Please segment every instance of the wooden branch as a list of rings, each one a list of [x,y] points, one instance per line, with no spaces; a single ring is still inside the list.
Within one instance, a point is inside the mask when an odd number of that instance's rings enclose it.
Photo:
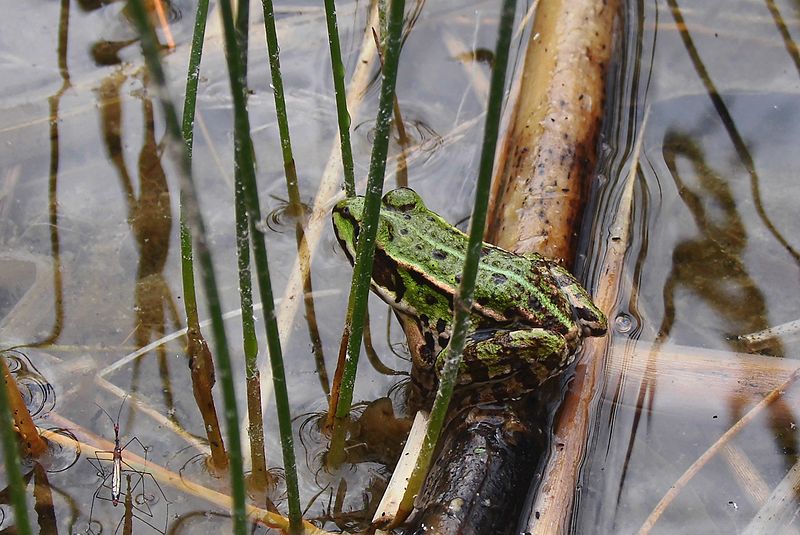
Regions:
[[[537,9],[514,115],[511,121],[493,193],[493,204],[489,220],[498,223],[487,231],[487,239],[507,249],[519,252],[535,251],[571,264],[582,211],[596,157],[596,148],[603,109],[606,67],[610,57],[613,27],[619,4],[618,0],[542,0]],[[566,444],[550,459],[528,528],[535,533],[558,533],[568,525],[565,520],[570,515],[577,471],[585,447],[588,417],[593,393],[600,374],[606,338],[586,340],[584,354],[593,372],[583,376],[586,365],[580,365],[571,390],[578,393],[565,401],[558,426],[559,440]],[[613,309],[618,287],[619,271],[627,246],[627,239],[620,242],[610,241],[600,278],[605,286],[596,302],[606,311]],[[566,427],[571,431],[568,439],[564,435]],[[629,211],[621,219],[627,223]]]
[[[617,0],[546,0],[539,3],[526,56],[519,97],[506,139],[498,174],[494,183],[489,221],[499,223],[489,227],[486,239],[506,249],[521,252],[535,251],[549,257],[570,260],[595,159],[600,122],[603,112],[606,67],[610,56],[613,25],[618,4]]]

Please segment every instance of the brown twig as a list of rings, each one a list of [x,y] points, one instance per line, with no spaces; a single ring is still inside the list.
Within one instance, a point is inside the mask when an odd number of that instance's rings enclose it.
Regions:
[[[20,437],[24,452],[26,456],[38,457],[48,451],[47,445],[43,438],[40,436],[27,408],[14,378],[11,374],[4,358],[0,357],[0,361],[4,383],[8,396],[10,407],[14,421],[14,427]]]
[[[172,51],[175,47],[175,43],[165,11],[162,0],[154,0],[154,9],[156,13],[158,21],[164,35],[167,46]]]
[[[572,507],[574,490],[585,451],[596,384],[601,380],[605,363],[606,338],[590,338],[585,341],[582,354],[583,361],[576,369],[575,378],[562,406],[556,429],[556,436],[563,447],[555,450],[546,469],[534,506],[536,513],[529,526],[531,533],[542,534],[559,532],[563,527]],[[630,224],[632,211],[633,187],[638,170],[638,163],[650,108],[645,113],[633,150],[631,167],[620,200],[607,242],[605,256],[599,277],[600,283],[594,294],[595,301],[600,309],[608,313],[615,305],[619,291],[621,271],[630,236]]]

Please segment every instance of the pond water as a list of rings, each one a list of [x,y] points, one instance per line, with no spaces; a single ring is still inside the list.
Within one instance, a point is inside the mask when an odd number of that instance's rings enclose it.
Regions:
[[[573,520],[575,533],[634,533],[685,469],[770,390],[752,377],[780,368],[773,387],[789,375],[765,356],[742,361],[752,348],[736,337],[798,319],[800,221],[796,216],[800,61],[793,37],[800,31],[800,6],[789,1],[657,1],[625,5],[594,192],[578,258],[587,258],[607,238],[637,136],[644,136],[634,200],[634,227],[619,307],[611,312],[615,358],[652,362],[651,373],[622,373],[610,364],[601,393]],[[0,346],[22,345],[13,362],[33,369],[27,383],[41,407],[40,426],[89,432],[113,441],[117,414],[123,444],[136,437],[128,451],[189,479],[223,491],[226,481],[207,472],[197,456],[205,451],[203,424],[192,395],[183,337],[174,335],[184,328],[178,228],[179,186],[174,166],[163,154],[164,125],[153,92],[146,86],[139,45],[121,2],[63,1],[54,4],[9,4],[0,31],[0,125]],[[371,459],[330,475],[320,467],[326,444],[315,425],[327,406],[327,388],[335,367],[352,269],[336,243],[326,215],[335,198],[317,193],[322,187],[338,193],[340,172],[323,179],[337,131],[324,14],[319,2],[297,1],[275,5],[291,133],[302,201],[320,208],[319,234],[311,237],[313,308],[291,289],[297,251],[294,221],[284,213],[287,197],[259,6],[253,3],[249,55],[249,106],[268,249],[286,363],[305,519],[326,519],[325,529],[355,525],[382,492],[390,470]],[[465,230],[471,209],[490,67],[483,52],[494,49],[498,2],[447,0],[406,6],[416,14],[403,48],[396,92],[412,144],[407,156],[409,183],[433,210]],[[780,491],[796,461],[795,398],[769,406],[692,480],[654,526],[657,532],[777,532],[751,520],[792,492]],[[244,377],[234,223],[231,102],[216,6],[212,5],[201,73],[192,163],[216,268],[236,375]],[[46,465],[56,532],[116,531],[122,512],[107,501],[94,465],[63,453]],[[394,427],[405,428],[398,389],[410,367],[402,333],[384,304],[372,297],[370,315],[375,358],[361,358],[354,399],[361,405],[389,395],[399,416]],[[157,490],[146,474],[133,475],[152,495],[151,516],[136,514],[134,532],[228,533],[228,511],[163,483]],[[351,115],[357,181],[362,192],[369,159],[378,89],[375,56],[367,53],[370,83]],[[194,3],[178,0],[168,4],[167,17],[177,47],[164,57],[173,96],[183,96]],[[345,67],[350,76],[361,63],[367,4],[337,3]],[[280,467],[280,449],[261,318],[257,311],[269,467]],[[673,349],[687,363],[680,373],[660,375],[650,347]],[[795,358],[797,345],[791,334],[756,349],[767,356]],[[520,69],[527,36],[523,29],[512,41],[512,72]],[[586,280],[596,279],[594,260],[577,267]],[[1,530],[13,524],[13,513],[4,502]],[[244,382],[237,390],[240,415],[246,414]],[[783,509],[777,516],[783,528],[794,516]],[[271,497],[282,512],[286,503],[279,490]],[[386,190],[397,184],[391,159]],[[529,6],[520,4],[517,22]]]
[[[573,524],[574,532],[611,533],[796,533],[797,496],[793,486],[797,457],[797,386],[759,413],[691,478],[678,480],[716,441],[771,390],[784,383],[795,366],[784,360],[798,358],[796,331],[752,345],[742,336],[798,320],[800,262],[796,202],[800,189],[796,180],[800,74],[797,47],[793,38],[800,29],[796,2],[660,2],[632,3],[627,7],[626,42],[617,68],[618,84],[612,92],[614,118],[605,124],[604,155],[597,171],[614,183],[600,194],[592,240],[605,240],[624,180],[634,163],[633,139],[643,138],[634,191],[633,243],[627,254],[621,304],[615,314],[614,348],[600,394]],[[675,484],[681,489],[674,497],[666,496]]]

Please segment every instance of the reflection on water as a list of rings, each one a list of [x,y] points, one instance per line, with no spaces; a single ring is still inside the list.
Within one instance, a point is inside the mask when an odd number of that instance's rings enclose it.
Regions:
[[[773,365],[770,360],[797,356],[796,346],[777,338],[760,350],[771,357],[748,356],[739,336],[794,320],[798,315],[798,218],[791,216],[800,191],[794,178],[798,162],[793,140],[797,139],[800,112],[795,95],[758,92],[766,79],[776,91],[796,86],[796,64],[797,48],[785,29],[798,25],[778,3],[736,2],[737,19],[732,19],[731,4],[668,1],[630,5],[628,14],[640,30],[626,46],[628,56],[621,72],[629,75],[616,94],[624,103],[618,116],[606,126],[609,146],[614,148],[598,171],[610,177],[627,175],[629,141],[640,127],[641,110],[652,107],[646,130],[634,227],[641,230],[631,247],[627,269],[633,275],[615,325],[615,342],[584,469],[573,531],[600,533],[679,533],[784,532],[799,499],[787,486],[797,468],[798,442],[795,405],[780,395],[719,449],[719,453],[695,467],[691,465],[774,388],[784,383],[794,365],[788,361]],[[703,355],[703,347],[729,352]]]
[[[162,157],[163,121],[153,103],[138,55],[138,45],[120,2],[65,0],[34,14],[43,39],[20,46],[10,36],[8,53],[22,65],[44,65],[2,82],[14,97],[1,102],[0,215],[3,271],[0,304],[2,337],[40,347],[31,355],[58,396],[49,418],[68,427],[88,443],[110,435],[109,423],[95,417],[94,402],[114,408],[126,394],[133,409],[119,422],[121,438],[136,436],[149,447],[147,463],[153,473],[163,467],[226,494],[227,480],[196,468],[204,462],[204,427],[192,398],[182,326],[180,271],[176,220],[178,186],[171,163]],[[490,1],[409,4],[404,55],[416,74],[398,82],[409,139],[404,146],[408,180],[451,220],[463,219],[469,211],[473,170],[481,133],[483,101],[474,98],[473,75],[488,75],[486,64],[465,66],[439,45],[443,25],[460,50],[485,50],[493,45],[496,6]],[[318,458],[301,467],[301,494],[308,516],[334,527],[362,525],[379,498],[409,424],[401,403],[386,400],[409,362],[389,349],[400,342],[399,330],[383,328],[391,320],[383,306],[372,309],[373,328],[355,394],[367,407],[354,421],[348,443],[356,466],[342,474],[321,473]],[[305,216],[296,221],[281,211],[277,224],[258,228],[266,237],[278,296],[298,255],[312,275],[303,281],[305,318],[299,313],[285,333],[288,381],[294,415],[320,410],[327,404],[328,374],[336,357],[350,268],[343,256],[336,255],[327,213],[323,215],[322,253],[309,258]],[[325,23],[318,6],[292,5],[278,17],[283,70],[302,199],[312,199],[334,144],[337,129],[330,91]],[[231,122],[227,85],[219,36],[209,27],[209,43],[202,63],[194,162],[226,310],[238,309],[232,187],[224,178],[232,173]],[[110,461],[101,462],[102,479],[72,451],[57,455],[62,471],[46,473],[47,482],[32,469],[27,472],[41,495],[42,527],[55,525],[58,532],[83,532],[88,528],[139,532],[145,513],[136,509],[139,484],[150,487],[149,471],[122,473],[119,508],[105,502]],[[283,170],[263,45],[252,39],[249,103],[263,196],[286,197],[280,175]],[[177,488],[163,488],[171,502],[168,531],[176,533],[206,528],[227,531],[230,525],[222,505],[212,505]],[[165,58],[176,89],[184,83],[191,3],[176,1],[167,7],[179,47]],[[346,64],[350,70],[357,61],[366,12],[359,3],[338,6]],[[263,377],[267,461],[274,466],[281,459],[268,376]],[[259,506],[286,510],[280,488],[272,494],[252,493]],[[374,115],[376,91],[367,91],[355,122]],[[365,171],[370,157],[364,138],[356,151],[356,169]],[[243,350],[233,346],[237,376],[244,377]],[[124,511],[126,475],[131,475],[131,507]],[[312,448],[322,452],[327,440],[317,436]],[[394,146],[391,156],[399,161],[400,146]],[[368,78],[380,78],[374,63]],[[21,18],[32,16],[19,5]],[[236,333],[238,319],[227,325]]]
[[[173,330],[181,330],[181,321],[174,298],[163,273],[167,261],[172,230],[171,197],[164,170],[160,161],[161,156],[156,137],[152,101],[147,98],[142,98],[143,140],[139,154],[137,172],[139,189],[138,196],[123,153],[123,126],[120,87],[127,79],[120,75],[114,75],[104,80],[99,90],[101,126],[108,156],[117,174],[127,206],[128,221],[137,246],[139,256],[134,295],[135,324],[132,331],[135,347],[142,348],[152,341],[163,338],[166,333],[167,312],[171,318]],[[159,345],[156,349],[161,390],[167,410],[174,413],[174,406],[167,354],[165,345]],[[141,359],[137,359],[132,370],[131,388],[134,393],[139,389]]]
[[[179,263],[174,212],[178,188],[169,163],[161,159],[161,120],[150,99],[120,2],[82,1],[74,12],[66,0],[39,8],[43,38],[7,52],[23,75],[2,80],[9,99],[0,103],[4,126],[0,130],[0,225],[4,272],[0,307],[2,336],[41,347],[32,356],[43,376],[28,398],[45,413],[60,413],[100,435],[108,435],[107,423],[91,418],[95,400],[109,407],[128,391],[139,392],[141,414],[122,423],[123,433],[154,447],[149,462],[203,481],[225,493],[225,480],[204,475],[192,463],[205,432],[192,397],[183,338],[139,355],[133,352],[181,328]],[[798,288],[796,150],[800,112],[795,94],[799,61],[792,35],[798,26],[796,10],[779,2],[666,1],[632,4],[630,28],[639,28],[625,63],[617,96],[623,117],[606,127],[608,191],[613,191],[635,129],[617,125],[651,104],[637,208],[639,236],[631,248],[629,301],[616,316],[616,336],[646,339],[666,348],[669,344],[743,351],[734,337],[797,319]],[[649,374],[608,378],[575,513],[576,532],[633,533],[681,473],[764,393],[753,387],[708,396],[692,382],[693,368],[673,381],[662,380],[656,363]],[[409,183],[448,221],[462,221],[468,212],[483,110],[472,76],[489,72],[484,62],[459,63],[460,51],[482,51],[493,46],[493,1],[414,3],[403,53],[414,74],[400,77],[398,89],[409,142],[405,147]],[[308,458],[301,471],[301,490],[308,517],[339,526],[361,526],[384,486],[390,464],[408,421],[385,397],[409,363],[389,349],[400,341],[383,308],[373,307],[372,351],[362,363],[356,397],[376,401],[353,424],[350,445],[358,467],[331,475],[320,470],[325,441],[295,420],[295,432],[308,444]],[[773,503],[798,449],[793,406],[781,400],[745,429],[720,457],[701,471],[656,525],[664,531],[731,532],[743,529],[765,504]],[[301,199],[313,198],[337,132],[329,89],[325,25],[319,12],[299,4],[278,18]],[[319,412],[327,405],[328,373],[336,357],[350,271],[326,226],[321,253],[300,260],[312,267],[304,285],[305,321],[298,315],[284,335],[293,415]],[[226,310],[239,308],[232,215],[230,108],[218,37],[212,34],[202,69],[198,123],[194,159]],[[41,527],[64,533],[87,522],[98,481],[93,471],[66,453],[53,464],[63,471],[28,470]],[[269,75],[259,42],[250,65],[251,108],[261,194],[285,197]],[[307,237],[281,210],[259,230],[267,237],[278,296]],[[165,492],[175,503],[171,533],[230,529],[224,509],[171,489]],[[189,16],[187,2],[172,2],[167,17],[177,23],[178,50],[166,57],[176,88],[182,87]],[[347,69],[356,64],[365,14],[361,5],[339,6]],[[356,119],[356,170],[363,175],[367,165],[371,108]],[[705,366],[730,384],[750,384],[753,361]],[[278,464],[279,448],[269,393],[264,393],[267,461]],[[797,347],[779,339],[763,351],[793,359]],[[101,506],[102,525],[116,526],[123,511]],[[441,43],[443,26],[457,45],[455,53]],[[693,393],[673,404],[677,382]],[[238,375],[243,377],[242,348],[234,348]],[[758,474],[743,484],[736,470]],[[368,106],[374,104],[375,90],[364,94]]]

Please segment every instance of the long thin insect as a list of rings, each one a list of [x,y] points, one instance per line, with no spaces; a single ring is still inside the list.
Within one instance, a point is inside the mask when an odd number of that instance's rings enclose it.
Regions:
[[[125,445],[121,444],[119,423],[127,394],[121,404],[116,418],[112,417],[103,407],[96,403],[97,407],[111,420],[114,430],[114,447],[112,451],[95,451],[95,459],[87,459],[96,469],[103,480],[93,495],[88,534],[94,534],[91,525],[96,500],[111,501],[114,506],[124,503],[125,512],[117,525],[116,534],[121,528],[124,534],[128,528],[132,528],[132,518],[137,518],[161,534],[166,534],[169,520],[169,501],[155,478],[149,472],[137,470],[126,463],[123,457],[123,453],[131,443],[135,442],[142,448],[146,464],[149,447],[144,445],[135,435]],[[164,502],[163,511],[164,523],[163,527],[157,525],[155,513],[151,508],[146,491],[146,481],[152,482],[153,487],[157,489]],[[122,495],[122,476],[126,476],[128,489],[124,497]],[[110,460],[112,464],[112,470],[109,474],[103,468],[102,463]],[[143,502],[139,507],[132,501],[133,495],[141,495]],[[136,473],[138,478],[135,485],[131,485],[131,473]],[[104,489],[110,490],[110,497],[100,496]],[[111,455],[111,459],[98,457],[100,453]],[[110,477],[111,485],[107,484]]]
[[[107,411],[100,405],[96,404],[109,418],[113,425],[115,436],[114,440],[115,444],[112,454],[113,463],[112,482],[111,491],[112,503],[115,507],[120,503],[121,489],[122,463],[122,448],[120,447],[119,428],[119,420],[124,403],[127,397],[127,394],[121,402],[117,417],[114,420]]]

